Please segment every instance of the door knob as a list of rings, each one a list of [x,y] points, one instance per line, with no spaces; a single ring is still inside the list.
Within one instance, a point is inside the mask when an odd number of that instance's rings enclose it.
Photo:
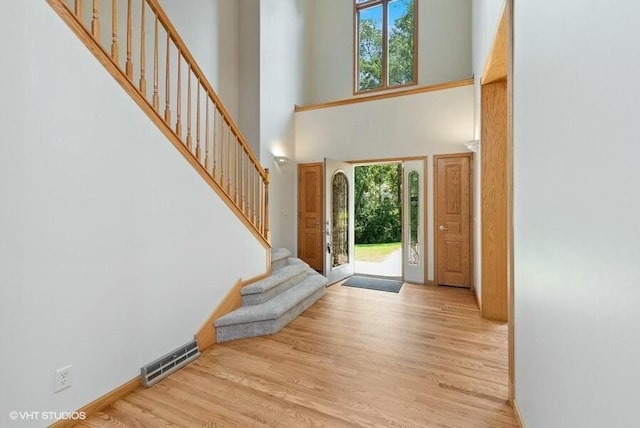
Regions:
[[[447,231],[448,229],[448,227],[443,226],[445,225],[440,225],[439,228],[440,231]]]

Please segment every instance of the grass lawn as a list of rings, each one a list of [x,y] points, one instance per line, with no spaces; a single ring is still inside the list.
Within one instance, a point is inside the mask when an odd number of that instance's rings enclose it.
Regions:
[[[395,243],[371,244],[355,244],[355,259],[359,261],[372,262],[380,262],[382,261],[393,252],[401,248],[401,242],[393,242]]]

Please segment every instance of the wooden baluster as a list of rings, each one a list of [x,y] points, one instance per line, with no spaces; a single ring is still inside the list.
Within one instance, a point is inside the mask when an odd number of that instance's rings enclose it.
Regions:
[[[76,17],[78,17],[81,23],[84,25],[83,22],[83,0],[75,0],[75,13]]]
[[[177,105],[176,112],[177,116],[176,127],[176,133],[182,142],[182,135],[181,112],[182,97],[181,92],[181,57],[180,50],[178,47],[177,60],[178,67],[177,82]],[[186,147],[190,149],[188,142]]]
[[[201,128],[200,121],[200,114],[201,110],[200,103],[200,81],[201,80],[197,79],[197,98],[196,96],[197,101],[196,124],[196,148],[195,152],[198,162],[201,163],[201,152],[200,139],[201,135],[200,126]]]
[[[231,155],[230,157],[231,147],[230,143],[231,137],[231,129],[229,124],[225,122],[228,129],[226,141],[227,163],[226,162],[227,180],[227,185],[226,192],[229,197],[231,195],[230,191],[231,187],[231,175],[230,171],[231,161]]]
[[[132,0],[128,0],[127,15],[127,43],[126,64],[125,66],[126,74],[130,81],[133,81],[133,72],[132,49]]]
[[[264,227],[263,226],[264,231],[263,235],[269,242],[270,240],[269,213],[269,186],[271,177],[269,169],[265,169],[266,175],[264,182],[264,202],[263,207],[264,217],[263,221]]]
[[[256,180],[256,167],[254,164],[252,168],[251,192],[251,201],[252,199],[250,217],[251,222],[255,225],[256,200],[255,195],[255,190],[257,185]]]
[[[244,211],[247,215],[249,208],[250,202],[249,198],[249,194],[250,178],[249,178],[251,162],[248,152],[245,161],[245,171],[244,194]]]
[[[187,131],[186,144],[187,148],[191,153],[192,149],[192,134],[191,130],[192,122],[192,108],[191,85],[191,66],[189,66],[188,75],[189,75],[188,79],[187,112]]]
[[[218,158],[219,138],[219,113],[217,108],[214,103],[214,116],[213,127],[214,125],[213,134],[213,149],[212,153],[213,161],[213,177],[219,184],[218,175],[217,162]]]
[[[238,138],[235,133],[234,133],[230,143],[232,147],[233,153],[233,162],[231,165],[233,168],[233,186],[231,190],[233,197],[232,199],[235,204],[238,205]]]
[[[240,145],[240,141],[236,135],[236,205],[240,207],[240,189],[241,191],[240,182],[240,167],[242,166],[241,159],[242,154]]]
[[[165,105],[164,118],[166,123],[170,126],[171,119],[170,102],[170,35],[167,31],[166,42],[166,66],[165,95]]]
[[[207,95],[205,103],[206,103],[205,114],[206,117],[205,122],[205,155],[204,166],[208,173],[211,173],[210,156],[209,133],[210,129],[209,128],[210,124],[209,109],[209,99]]]
[[[241,156],[241,180],[240,178],[241,184],[241,192],[240,199],[241,197],[240,203],[241,207],[240,207],[244,214],[246,210],[246,198],[245,191],[246,179],[245,175],[246,171],[246,166],[247,154],[243,145]]]
[[[156,112],[159,112],[159,96],[158,92],[159,86],[159,77],[158,48],[159,44],[158,31],[158,17],[159,16],[155,15],[154,45],[154,85],[153,102],[152,100],[153,107]]]
[[[253,207],[253,213],[252,211],[253,224],[256,225],[258,224],[258,214],[260,211],[259,201],[260,199],[260,180],[262,176],[260,175],[260,171],[258,171],[258,167],[256,164],[256,178],[257,184],[256,182],[255,187],[253,190],[253,199],[255,200],[255,204]]]
[[[91,32],[93,36],[96,41],[100,42],[100,37],[99,14],[99,0],[93,0],[92,22],[91,23]]]
[[[249,218],[250,221],[251,215],[251,208],[253,203],[251,199],[251,193],[253,164],[249,161],[247,172],[247,177],[246,200],[246,205],[247,205],[245,214],[248,220]]]
[[[220,132],[220,139],[219,143],[220,147],[220,185],[224,192],[225,182],[224,176],[225,174],[225,168],[224,145],[226,126],[226,121],[220,113],[220,123],[221,127]]]
[[[118,35],[118,17],[117,4],[117,0],[112,0],[112,35],[111,54],[111,58],[119,65],[119,56]]]
[[[259,193],[258,202],[258,229],[263,235],[263,221],[264,217],[263,208],[263,194],[264,196],[263,188],[264,190],[263,183],[263,179],[261,175],[259,175],[259,180],[258,195]]]
[[[142,0],[141,3],[142,7],[141,12],[141,41],[140,50],[141,54],[140,63],[140,76],[139,87],[140,91],[145,99],[146,100],[147,85],[146,80],[145,72],[146,60],[146,29],[145,10],[146,0]]]

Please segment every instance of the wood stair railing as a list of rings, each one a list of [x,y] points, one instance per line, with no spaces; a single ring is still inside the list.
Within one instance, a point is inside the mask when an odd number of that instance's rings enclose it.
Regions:
[[[269,213],[268,215],[270,172],[262,167],[240,131],[157,0],[46,0],[53,8],[189,162],[252,232],[266,247],[270,247]]]

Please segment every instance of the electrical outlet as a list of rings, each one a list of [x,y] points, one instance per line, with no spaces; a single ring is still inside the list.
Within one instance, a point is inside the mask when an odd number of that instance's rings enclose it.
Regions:
[[[55,393],[59,392],[67,388],[71,387],[72,381],[71,370],[72,366],[69,365],[64,367],[60,368],[55,371],[54,390]]]

